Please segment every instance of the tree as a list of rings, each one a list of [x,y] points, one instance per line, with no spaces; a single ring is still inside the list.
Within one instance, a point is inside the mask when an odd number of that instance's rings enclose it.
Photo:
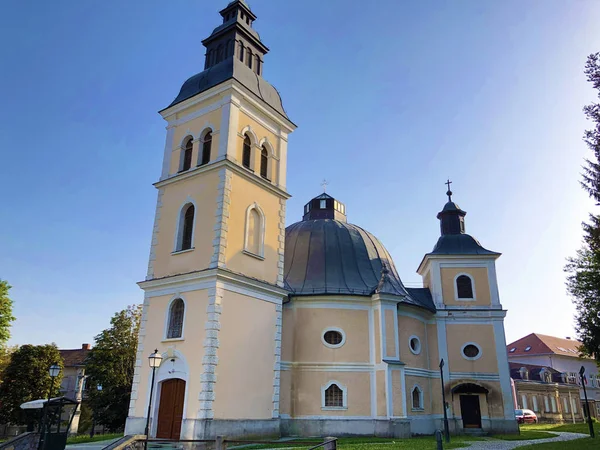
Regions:
[[[0,348],[4,348],[10,337],[10,331],[11,323],[16,319],[12,314],[13,301],[9,298],[9,291],[11,287],[6,281],[0,280]]]
[[[26,415],[24,410],[20,409],[21,404],[28,401],[47,398],[50,393],[52,380],[49,374],[50,365],[56,364],[61,367],[61,373],[53,381],[53,390],[54,394],[58,393],[58,389],[62,378],[63,361],[55,343],[48,345],[23,345],[13,353],[3,375],[3,382],[0,386],[0,423],[27,424],[31,417]]]
[[[568,274],[566,283],[568,293],[572,296],[576,309],[576,320],[577,332],[582,343],[581,353],[595,358],[600,365],[600,215],[591,213],[589,217],[589,222],[582,224],[584,233],[582,246],[577,252],[575,257],[569,258],[565,270]],[[600,206],[600,103],[592,103],[585,106],[583,110],[587,119],[593,122],[593,127],[584,133],[584,141],[592,152],[593,156],[585,161],[581,184],[591,198]],[[584,71],[588,81],[597,92],[600,101],[600,52],[588,56]]]
[[[122,430],[128,414],[130,397],[132,386],[137,347],[137,341],[141,316],[141,305],[135,305],[116,313],[111,320],[111,327],[103,331],[95,337],[95,345],[89,353],[86,362],[86,371],[88,378],[89,400],[96,422],[103,425],[112,431]],[[102,386],[101,390],[96,389],[98,385]]]

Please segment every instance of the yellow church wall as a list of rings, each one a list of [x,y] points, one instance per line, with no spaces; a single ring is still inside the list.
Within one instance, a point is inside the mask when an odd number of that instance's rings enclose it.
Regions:
[[[492,324],[487,325],[471,324],[453,324],[447,323],[446,327],[447,331],[448,363],[451,372],[467,372],[498,373],[498,362],[496,354],[495,345],[494,329]],[[462,349],[463,345],[472,342],[476,344],[481,348],[481,356],[476,360],[468,360],[462,355]]]
[[[433,378],[428,380],[428,391],[430,392],[430,403],[427,405],[430,409],[430,414],[443,414],[443,410],[441,394],[441,379],[437,379]],[[448,390],[446,393],[447,397],[449,395]]]
[[[294,372],[293,411],[293,416],[317,415],[322,416],[370,416],[370,376],[368,372],[327,372],[305,371],[298,370]],[[340,409],[328,410],[322,408],[322,389],[333,381],[339,383],[342,387],[347,389],[347,409]]]
[[[438,368],[440,360],[439,353],[438,345],[437,326],[436,324],[429,324],[426,326],[427,336],[427,351],[429,359],[429,368]]]
[[[491,304],[490,288],[487,268],[483,267],[468,267],[466,268],[441,268],[441,277],[443,298],[445,304],[454,306],[458,305],[465,306],[486,306]],[[465,300],[456,301],[455,294],[454,278],[460,273],[464,273],[472,276],[474,283],[474,287],[475,301]]]
[[[297,362],[369,362],[369,343],[368,312],[364,310],[359,310],[324,308],[297,308],[295,312],[295,330],[293,354],[290,359]],[[339,348],[330,348],[323,345],[322,337],[325,330],[330,327],[341,328],[346,336],[346,342]],[[286,341],[286,331],[284,322],[283,334]]]
[[[387,416],[387,406],[385,377],[386,375],[385,371],[381,370],[376,372],[376,382],[377,404],[377,416]]]
[[[391,370],[392,392],[392,397],[393,409],[392,414],[395,416],[403,416],[405,412],[404,411],[402,402],[404,393],[402,390],[401,374],[401,370]]]
[[[238,127],[240,132],[249,125],[259,141],[252,144],[257,146],[263,138],[267,138],[268,141],[276,155],[278,154],[278,143],[279,137],[265,128],[256,121],[244,113],[240,111]],[[268,178],[276,184],[278,181],[276,176],[277,172],[278,161],[274,159],[272,153],[269,151]],[[251,154],[251,162],[250,166],[256,174],[260,174],[260,164],[259,149],[253,146]],[[236,159],[241,165],[243,150],[243,137],[241,137],[237,140]]]
[[[280,399],[279,408],[280,414],[291,415],[292,389],[292,370],[282,370],[280,373]]]
[[[423,377],[407,376],[405,378],[407,413],[409,415],[416,415],[431,414],[431,390],[429,386],[430,380],[431,379]],[[423,405],[422,409],[418,409],[413,408],[412,399],[412,393],[415,386],[419,387],[423,393]],[[441,395],[441,391],[435,391]]]
[[[205,173],[201,176],[183,180],[165,187],[160,212],[160,218],[158,224],[157,243],[155,248],[156,256],[154,263],[154,278],[159,278],[171,275],[190,272],[208,267],[213,253],[213,246],[217,188],[219,180],[217,171]],[[181,209],[189,197],[196,204],[196,216],[194,224],[193,245],[195,250],[171,255],[175,247],[176,231]]]
[[[196,322],[204,324],[206,317],[206,311],[208,303],[208,294],[206,290],[184,292],[181,296],[185,302],[185,309],[183,335],[183,339],[171,340],[165,339],[167,321],[168,307],[173,295],[168,295],[150,298],[150,305],[147,312],[147,321],[145,325],[145,331],[143,356],[135,410],[135,416],[144,417],[146,413],[147,403],[143,400],[147,398],[150,372],[147,362],[147,357],[155,348],[164,353],[170,348],[181,352],[185,358],[188,368],[186,417],[195,417],[198,409],[198,395],[200,391],[200,378],[193,375],[202,373],[202,361],[204,354],[204,348],[197,345],[205,340],[205,331],[204,326],[195,326]],[[162,365],[170,364],[169,359],[164,357]],[[162,366],[157,372],[161,372]]]
[[[272,417],[274,368],[276,308],[275,304],[259,300],[229,291],[225,291],[222,301],[221,328],[219,333],[218,364],[216,368],[217,380],[215,388],[214,415],[215,419],[235,418],[240,419],[268,419]],[[239,382],[242,377],[244,382]]]
[[[399,315],[398,318],[398,326],[400,353],[400,360],[404,362],[408,367],[427,368],[428,366],[427,355],[427,347],[426,326],[423,321],[410,317]],[[410,349],[410,337],[414,335],[418,337],[421,343],[421,352],[417,355],[413,354]]]
[[[294,312],[292,308],[286,307],[284,306],[282,314],[282,342],[281,346],[282,348],[281,353],[282,351],[281,357],[282,361],[292,361],[293,357],[293,349],[294,343],[295,327]]]
[[[226,256],[226,265],[228,269],[274,284],[277,282],[279,257],[278,250],[279,246],[280,198],[262,188],[234,173],[231,178],[231,201],[229,211]],[[244,253],[246,218],[247,208],[255,203],[259,205],[264,214],[265,218],[264,249],[264,260]]]
[[[386,309],[384,312],[386,337],[386,357],[395,357],[396,353],[395,336],[395,327],[394,320],[395,310]]]
[[[211,128],[213,132],[213,136],[211,150],[211,161],[215,160],[217,156],[219,143],[220,133],[214,134],[215,131],[219,131],[221,122],[222,113],[222,109],[220,108],[193,119],[175,128],[173,135],[172,150],[170,161],[170,174],[174,174],[178,172],[180,165],[181,154],[182,150],[179,147],[183,145],[183,140],[188,136],[192,135],[197,139],[207,128]],[[192,158],[192,168],[198,164],[199,150],[200,146],[199,143],[195,143]],[[201,110],[202,106],[193,108]]]

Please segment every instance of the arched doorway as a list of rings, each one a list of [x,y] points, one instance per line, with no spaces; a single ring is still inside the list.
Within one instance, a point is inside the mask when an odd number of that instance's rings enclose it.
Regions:
[[[486,394],[490,393],[487,389],[477,384],[471,383],[464,383],[452,388],[452,395],[459,395],[460,408],[461,412],[461,416],[463,424],[463,428],[482,428],[481,413],[480,394]]]
[[[180,434],[183,415],[183,410],[185,394],[185,387],[186,383],[183,379],[174,378],[163,381],[161,384],[160,398],[158,416],[156,437],[162,439],[180,439]]]

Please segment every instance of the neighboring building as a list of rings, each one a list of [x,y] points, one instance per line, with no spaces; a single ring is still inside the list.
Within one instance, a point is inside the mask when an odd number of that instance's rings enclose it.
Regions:
[[[569,383],[563,374],[554,369],[541,366],[510,362],[510,369],[511,377],[514,381],[517,408],[533,410],[536,414],[539,422],[574,422],[583,420],[582,410],[579,399],[579,386]]]
[[[584,402],[584,395],[579,375],[579,371],[582,365],[585,369],[586,383],[586,389],[592,417],[600,417],[600,375],[598,371],[598,367],[593,359],[580,357],[579,348],[582,344],[575,339],[567,338],[560,338],[533,333],[507,345],[509,361],[513,363],[538,365],[558,372],[567,384],[578,386],[580,404],[579,408],[583,408]],[[581,412],[585,414],[585,409]]]
[[[256,17],[244,1],[234,0],[220,13],[224,20],[203,43],[207,49],[204,71],[187,80],[175,100],[161,113],[168,126],[154,224],[147,278],[139,284],[145,294],[136,365],[126,434],[144,434],[152,379],[151,437],[182,439],[248,435],[361,435],[400,436],[433,432],[443,425],[442,387],[447,395],[449,421],[454,432],[473,427],[498,432],[517,432],[503,323],[506,313],[500,304],[495,266],[499,253],[487,250],[465,231],[464,212],[453,202],[448,189],[448,201],[439,215],[441,234],[433,250],[423,256],[417,270],[423,281],[423,288],[405,288],[387,251],[376,237],[348,221],[345,204],[325,193],[305,204],[303,220],[285,228],[288,137],[296,127],[288,118],[277,91],[262,76],[267,49],[252,26]],[[147,358],[156,347],[164,359],[153,378]],[[439,365],[444,359],[442,386]]]
[[[63,376],[60,388],[61,394],[66,397],[76,400],[80,403],[73,419],[69,432],[74,435],[78,431],[81,407],[81,403],[83,399],[83,395],[85,376],[85,361],[91,348],[90,344],[84,343],[80,349],[73,349],[59,350],[64,363]]]

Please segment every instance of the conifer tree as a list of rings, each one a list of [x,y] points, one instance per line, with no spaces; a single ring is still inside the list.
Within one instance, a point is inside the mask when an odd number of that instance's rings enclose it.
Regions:
[[[588,222],[582,224],[584,233],[582,246],[577,252],[575,257],[569,258],[565,270],[567,274],[567,291],[572,296],[576,309],[576,321],[577,331],[582,344],[581,353],[595,358],[600,365],[600,215],[591,212]],[[595,201],[596,206],[600,206],[600,52],[588,56],[584,72],[588,80],[596,91],[598,101],[585,106],[583,110],[587,119],[594,125],[584,133],[584,140],[593,155],[585,161],[581,184],[588,194]]]

